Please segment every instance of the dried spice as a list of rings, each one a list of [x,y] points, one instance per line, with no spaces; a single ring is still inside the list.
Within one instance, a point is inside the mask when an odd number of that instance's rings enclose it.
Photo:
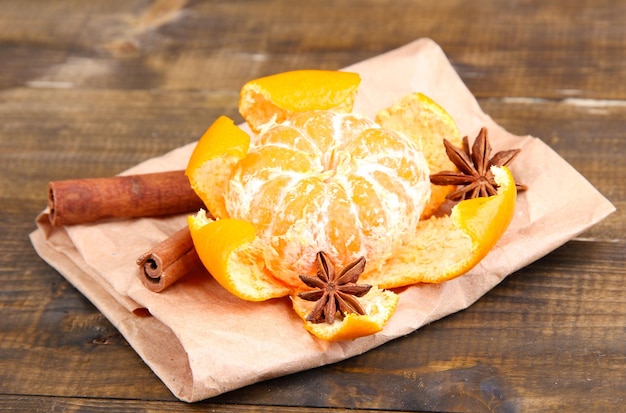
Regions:
[[[362,257],[346,266],[338,273],[324,252],[319,251],[316,256],[317,272],[317,278],[305,275],[300,275],[300,279],[308,286],[315,289],[300,293],[299,297],[308,301],[317,301],[314,308],[306,319],[311,322],[318,323],[325,322],[331,324],[335,321],[337,310],[342,314],[353,313],[364,315],[365,311],[356,297],[362,297],[371,289],[372,285],[360,284],[355,284],[365,268],[366,259]]]
[[[447,199],[454,201],[496,195],[498,186],[491,171],[491,166],[509,166],[521,151],[521,149],[504,150],[497,153],[491,158],[491,148],[487,134],[487,129],[482,127],[470,150],[467,135],[463,139],[463,148],[457,148],[444,138],[444,144],[446,152],[449,158],[459,170],[458,172],[452,171],[444,171],[430,175],[430,182],[436,185],[457,185],[458,189],[447,195]],[[522,191],[528,189],[525,185],[516,183],[517,190]]]
[[[54,226],[69,225],[89,223],[104,219],[164,216],[195,211],[204,206],[201,200],[192,189],[184,172],[181,170],[100,178],[88,178],[53,181],[48,184],[49,222]]]

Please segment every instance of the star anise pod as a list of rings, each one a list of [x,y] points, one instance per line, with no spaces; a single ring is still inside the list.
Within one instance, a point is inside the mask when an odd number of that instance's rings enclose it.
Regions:
[[[366,259],[362,257],[344,267],[341,271],[337,272],[325,253],[321,251],[316,255],[317,277],[300,275],[300,279],[308,286],[314,288],[313,290],[299,293],[299,297],[308,301],[317,301],[311,313],[307,315],[306,320],[315,323],[325,322],[331,325],[335,320],[338,310],[341,314],[350,313],[356,313],[364,315],[365,311],[356,298],[364,295],[371,289],[372,285],[360,284],[355,284],[365,267]]]
[[[497,153],[491,158],[491,148],[487,135],[487,129],[483,126],[475,140],[470,153],[467,135],[463,139],[463,148],[457,148],[444,138],[444,144],[447,155],[459,170],[459,172],[451,171],[444,171],[430,175],[430,182],[436,185],[458,185],[457,190],[447,195],[446,198],[453,201],[496,195],[498,186],[491,170],[491,166],[508,166],[517,156],[521,151],[521,149],[504,150]],[[525,185],[516,183],[517,190],[522,191],[528,189]]]

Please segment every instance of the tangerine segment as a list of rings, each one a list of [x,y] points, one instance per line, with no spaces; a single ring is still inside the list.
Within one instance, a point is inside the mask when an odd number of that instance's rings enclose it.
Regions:
[[[232,171],[237,162],[246,155],[250,142],[250,136],[235,125],[234,121],[225,116],[220,116],[207,130],[200,139],[192,153],[185,172],[193,189],[215,218],[228,217],[224,204],[223,188],[226,187]]]
[[[443,144],[444,138],[458,147],[462,147],[462,137],[454,120],[441,106],[424,94],[417,92],[405,96],[391,107],[381,111],[376,115],[376,120],[382,127],[394,130],[406,135],[415,141],[426,157],[431,173],[435,173],[444,170],[455,171],[457,169],[447,156]],[[431,197],[422,215],[423,219],[430,217],[445,201],[445,197],[454,190],[454,186],[443,186],[431,185]]]
[[[415,237],[411,240],[392,257],[384,263],[382,269],[370,268],[360,277],[360,282],[377,285],[382,288],[395,288],[422,282],[429,283],[439,283],[464,274],[480,262],[496,244],[513,218],[516,200],[515,182],[508,168],[491,167],[499,187],[498,194],[490,197],[465,200],[454,206],[450,216],[434,217],[420,222]]]
[[[252,80],[245,84],[241,90],[239,104],[239,111],[254,132],[258,132],[262,125],[266,124],[272,119],[277,123],[283,122],[290,114],[306,111],[317,110],[333,110],[346,113],[351,111],[360,81],[360,76],[355,73],[336,71],[314,70],[297,70],[273,75]]]
[[[234,219],[209,220],[202,210],[196,215],[188,217],[188,223],[196,251],[202,262],[211,275],[227,290],[234,295],[247,301],[262,301],[272,298],[282,297],[289,294],[290,290],[271,276],[264,267],[262,259],[254,245],[256,238],[254,226],[246,221]]]
[[[399,300],[399,296],[391,291],[383,290],[373,286],[370,291],[358,299],[365,311],[366,315],[361,315],[354,313],[344,314],[342,319],[338,317],[333,324],[321,323],[313,323],[306,320],[306,317],[310,312],[315,304],[314,302],[306,301],[296,296],[292,296],[292,302],[295,312],[303,319],[306,330],[318,338],[329,341],[349,340],[373,334],[380,332],[391,317],[395,311]]]

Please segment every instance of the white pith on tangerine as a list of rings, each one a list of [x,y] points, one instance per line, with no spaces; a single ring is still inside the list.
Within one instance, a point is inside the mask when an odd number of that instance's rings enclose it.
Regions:
[[[248,154],[236,166],[230,178],[225,195],[225,205],[229,216],[251,222],[257,230],[257,245],[268,269],[274,276],[293,286],[300,285],[299,274],[314,273],[315,253],[325,251],[336,265],[343,266],[364,255],[370,267],[379,265],[410,237],[415,235],[415,229],[430,192],[429,171],[424,157],[414,142],[399,133],[381,128],[374,122],[360,115],[328,112],[307,112],[280,124],[269,123],[252,139]]]

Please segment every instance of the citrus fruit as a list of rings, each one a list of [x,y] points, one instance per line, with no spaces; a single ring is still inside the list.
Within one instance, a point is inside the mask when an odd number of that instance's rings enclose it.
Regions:
[[[413,139],[424,154],[430,169],[433,173],[444,170],[451,171],[457,171],[456,167],[446,155],[443,143],[443,137],[456,146],[462,146],[462,137],[452,117],[440,105],[424,94],[417,92],[405,96],[392,106],[379,112],[376,117],[376,121],[382,126],[402,133]],[[431,198],[424,210],[422,218],[427,218],[434,214],[445,201],[446,196],[454,190],[454,186],[445,186],[431,185]]]
[[[446,157],[443,140],[461,141],[460,135],[450,115],[432,100],[421,94],[410,95],[379,115],[377,123],[361,115],[343,112],[350,111],[358,83],[358,75],[335,72],[301,71],[282,74],[249,82],[241,90],[240,111],[255,133],[248,135],[227,118],[221,116],[203,135],[193,153],[186,171],[191,183],[215,219],[201,213],[189,219],[189,226],[198,254],[209,271],[224,288],[242,299],[256,301],[291,295],[294,310],[304,320],[305,328],[317,337],[327,340],[349,339],[379,332],[395,310],[399,296],[387,289],[423,282],[440,282],[462,275],[478,263],[497,242],[512,218],[516,199],[515,186],[507,167],[493,169],[499,187],[498,194],[488,198],[460,201],[449,216],[431,216],[443,202],[446,193],[431,199],[430,171],[453,168]],[[368,264],[359,281],[374,286],[358,300],[366,310],[364,315],[353,313],[339,314],[333,324],[307,321],[306,316],[314,303],[301,299],[297,294],[308,289],[299,276],[316,274],[316,255],[322,251],[334,264],[344,267],[362,256]]]
[[[361,116],[324,111],[298,113],[287,121],[263,131],[252,140],[248,154],[237,163],[224,190],[225,207],[229,217],[249,221],[255,228],[262,241],[264,263],[272,274],[295,289],[301,286],[300,274],[311,272],[317,252],[324,251],[339,265],[345,265],[364,254],[373,267],[387,259],[413,234],[428,196],[430,186],[428,169],[421,153],[411,140],[393,131],[381,128],[374,122]]]
[[[239,104],[239,111],[254,132],[258,132],[261,126],[273,119],[277,124],[283,121],[291,114],[304,111],[319,110],[331,110],[350,113],[361,77],[356,73],[337,71],[315,70],[297,70],[277,74],[252,80],[245,84],[241,90]]]

